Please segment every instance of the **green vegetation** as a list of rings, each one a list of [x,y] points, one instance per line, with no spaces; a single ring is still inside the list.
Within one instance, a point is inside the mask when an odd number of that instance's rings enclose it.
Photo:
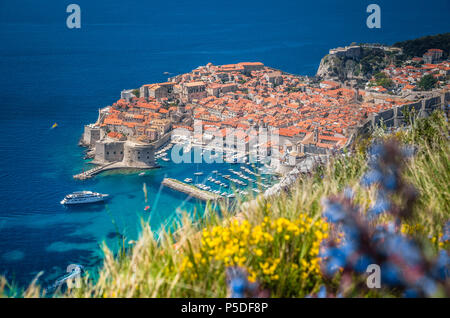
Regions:
[[[380,73],[375,74],[375,82],[377,86],[381,86],[387,89],[391,89],[394,85],[393,81],[384,73],[382,72],[378,72]]]
[[[374,72],[378,72],[386,66],[387,64],[385,61],[385,55],[382,51],[376,50],[366,49],[362,49],[362,57],[360,61],[360,68],[362,73],[366,75],[369,74],[373,74]]]
[[[427,74],[429,75],[424,75],[420,80],[417,85],[419,89],[424,90],[430,90],[435,87],[438,81],[432,74]]]
[[[441,49],[444,51],[444,58],[448,58],[447,57],[450,51],[450,33],[443,34],[439,34],[432,36],[426,36],[421,38],[399,42],[395,43],[393,46],[402,48],[405,55],[411,58],[416,56],[421,57],[427,50],[432,48]]]
[[[140,90],[139,89],[135,89],[131,92],[138,98],[140,97]]]
[[[450,219],[450,194],[448,190],[450,175],[448,124],[442,112],[436,112],[428,118],[415,120],[410,127],[388,135],[382,128],[376,129],[372,136],[359,138],[347,157],[334,157],[327,166],[318,168],[313,176],[300,178],[297,183],[290,191],[268,199],[259,198],[241,205],[237,214],[224,204],[220,206],[222,216],[218,217],[212,206],[207,208],[206,216],[197,219],[184,216],[176,230],[170,233],[162,233],[157,241],[148,224],[143,224],[143,231],[138,241],[131,244],[124,242],[125,248],[115,256],[108,248],[104,247],[104,263],[95,282],[85,276],[81,288],[74,288],[53,295],[59,297],[223,297],[227,296],[226,267],[236,265],[246,268],[252,280],[259,281],[272,297],[302,297],[318,290],[325,279],[320,275],[318,251],[319,243],[328,236],[328,227],[322,217],[322,198],[342,192],[347,186],[353,189],[355,201],[367,210],[374,202],[374,189],[360,187],[359,178],[367,169],[366,152],[373,139],[396,138],[403,143],[415,145],[419,151],[408,162],[403,175],[420,192],[419,201],[403,231],[420,239],[430,246],[432,253],[437,253],[439,248],[449,248],[448,243],[440,243],[438,239],[443,231],[443,225]],[[17,291],[0,278],[0,295],[30,297],[42,295],[40,290],[34,283],[26,291]],[[340,284],[339,277],[332,281],[327,281],[327,286]],[[364,296],[382,296],[372,291]]]

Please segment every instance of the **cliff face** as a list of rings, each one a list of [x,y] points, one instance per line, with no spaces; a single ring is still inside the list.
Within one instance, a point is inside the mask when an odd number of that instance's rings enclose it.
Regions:
[[[389,48],[373,47],[366,47],[354,46],[349,48],[333,50],[321,60],[316,76],[322,79],[337,79],[342,81],[351,80],[367,80],[390,64],[397,64],[401,62],[403,57],[401,53],[390,51]]]
[[[360,76],[360,71],[358,62],[352,59],[347,59],[338,57],[335,55],[327,55],[321,60],[316,76],[325,79],[338,78],[336,79],[343,80],[352,79]]]

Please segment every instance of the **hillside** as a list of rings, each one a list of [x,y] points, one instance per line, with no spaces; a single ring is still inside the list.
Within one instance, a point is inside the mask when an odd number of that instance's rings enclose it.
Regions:
[[[374,297],[415,295],[438,296],[449,295],[448,284],[433,290],[432,294],[418,286],[406,286],[369,290],[356,282],[365,281],[355,266],[334,258],[336,245],[329,245],[339,233],[332,223],[345,218],[345,209],[359,205],[363,215],[373,213],[379,215],[376,221],[370,220],[374,230],[371,235],[394,235],[396,244],[393,253],[396,260],[405,253],[411,253],[417,241],[426,251],[427,257],[444,257],[438,264],[448,266],[449,231],[450,199],[447,189],[450,178],[448,124],[442,112],[435,112],[431,117],[415,121],[413,126],[390,134],[378,128],[371,137],[359,140],[347,156],[334,158],[326,167],[318,169],[314,175],[302,177],[290,191],[267,199],[257,198],[249,205],[241,205],[237,215],[225,206],[221,206],[222,218],[211,209],[206,217],[195,221],[185,217],[177,231],[163,235],[156,241],[150,228],[146,224],[138,242],[124,242],[124,250],[115,256],[105,247],[105,258],[96,283],[85,276],[82,286],[54,295],[65,297],[224,297],[233,293],[233,277],[240,275],[245,280],[245,296],[304,297],[319,292],[323,296],[336,295],[345,297],[364,296]],[[40,296],[43,292],[33,284],[27,291],[16,291],[0,279],[0,296]],[[407,161],[402,161],[396,145],[392,138],[415,149],[415,155]],[[377,187],[366,185],[376,180],[378,170],[388,177]],[[372,154],[387,152],[387,163],[380,161],[374,165]],[[352,287],[343,288],[341,272],[356,281]],[[393,201],[380,203],[377,194],[383,189]],[[374,139],[385,141],[383,148],[367,148]],[[397,220],[396,230],[384,232],[379,229],[388,228],[393,220]],[[342,268],[340,272],[329,278],[332,268]],[[395,169],[383,170],[386,163]],[[328,257],[320,251],[324,248],[329,251]],[[382,257],[393,252],[385,249]],[[350,213],[350,221],[358,216]],[[326,263],[331,260],[335,264],[331,267]],[[350,191],[352,204],[348,205]],[[437,277],[432,280],[439,286]],[[390,276],[382,278],[387,283]]]
[[[404,54],[411,58],[414,57],[420,57],[429,49],[442,49],[444,52],[443,59],[447,58],[450,51],[450,33],[446,33],[430,36],[426,36],[421,38],[399,42],[393,44],[394,47],[398,47],[403,49]]]
[[[386,47],[367,44],[361,44],[359,45],[353,44],[349,47],[341,48],[339,52],[326,55],[321,61],[316,76],[323,79],[337,79],[341,81],[354,80],[361,82],[369,79],[375,74],[387,66],[391,64],[399,66],[408,58],[417,57],[422,57],[425,52],[430,48],[441,49],[445,52],[443,56],[446,60],[450,51],[450,33],[446,33],[399,42],[392,45],[392,47]],[[403,54],[395,51],[390,48],[398,48],[403,49]],[[339,51],[339,49],[334,50]]]
[[[399,64],[404,60],[404,56],[396,52],[386,50],[376,47],[367,47],[362,45],[360,46],[352,46],[346,53],[340,54],[327,54],[321,61],[316,76],[323,79],[337,79],[341,81],[352,80],[364,81],[370,79],[375,74],[390,64]]]

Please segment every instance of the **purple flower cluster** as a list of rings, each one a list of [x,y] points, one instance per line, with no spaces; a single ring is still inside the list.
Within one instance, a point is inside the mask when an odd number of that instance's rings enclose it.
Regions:
[[[377,199],[365,215],[359,206],[354,203],[352,190],[348,189],[341,195],[328,198],[324,203],[325,207],[323,214],[332,225],[333,230],[329,240],[322,245],[320,253],[322,260],[322,271],[326,277],[333,277],[338,272],[342,272],[340,292],[344,294],[349,290],[351,285],[355,289],[354,275],[365,273],[367,268],[371,264],[376,264],[380,266],[381,276],[381,286],[399,292],[408,297],[429,297],[437,295],[450,295],[450,256],[448,251],[442,250],[436,259],[428,259],[419,243],[409,237],[402,235],[399,229],[402,221],[410,217],[415,203],[418,197],[417,191],[402,179],[402,168],[407,157],[415,152],[414,148],[400,148],[396,141],[391,140],[384,143],[375,144],[369,152],[369,171],[361,178],[361,185],[365,187],[377,186]],[[376,217],[383,213],[390,213],[396,221],[385,225],[375,225]],[[446,232],[448,237],[449,223],[446,224]],[[360,287],[366,288],[363,283],[359,281]],[[397,204],[391,199],[395,196]]]

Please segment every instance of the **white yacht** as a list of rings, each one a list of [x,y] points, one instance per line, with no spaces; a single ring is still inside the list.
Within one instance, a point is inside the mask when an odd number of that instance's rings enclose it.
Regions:
[[[63,205],[69,205],[82,204],[100,202],[104,201],[109,195],[107,194],[102,194],[90,191],[79,191],[71,194],[65,196],[65,197],[60,203]]]

